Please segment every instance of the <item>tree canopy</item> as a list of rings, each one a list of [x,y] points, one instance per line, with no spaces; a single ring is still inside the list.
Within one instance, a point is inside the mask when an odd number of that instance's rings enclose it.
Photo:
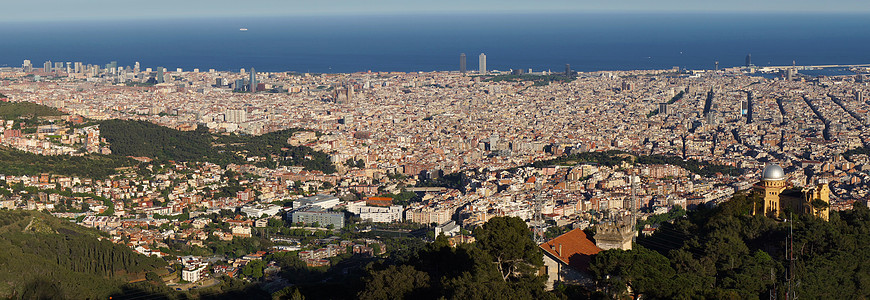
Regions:
[[[161,258],[144,256],[136,253],[124,245],[115,244],[105,239],[101,240],[102,234],[95,230],[84,228],[44,213],[27,211],[9,211],[1,210],[0,215],[0,264],[3,270],[0,274],[0,296],[16,298],[28,298],[30,294],[35,298],[71,299],[106,298],[121,288],[127,280],[143,276],[148,272],[161,270],[167,263]]]
[[[30,153],[15,149],[0,147],[0,159],[3,163],[0,166],[0,174],[15,175],[38,175],[41,173],[78,176],[93,178],[104,178],[116,173],[116,168],[127,167],[135,165],[135,161],[129,158],[112,155],[105,155],[91,154],[83,156],[48,155],[42,155]]]
[[[778,222],[763,216],[751,216],[751,209],[758,195],[738,194],[731,200],[713,208],[703,206],[670,223],[663,223],[652,236],[639,238],[632,251],[610,250],[601,252],[594,259],[590,267],[597,279],[615,297],[631,292],[655,299],[688,298],[768,298],[772,293],[782,299],[790,288],[800,297],[830,299],[870,297],[870,288],[866,283],[870,281],[870,252],[863,250],[870,246],[870,209],[857,202],[853,210],[831,212],[829,223],[814,216],[797,216],[788,222]],[[793,226],[793,239],[788,238]],[[788,248],[793,254],[785,255]]]
[[[517,217],[494,217],[480,227],[476,228],[474,232],[479,248],[490,255],[505,281],[520,274],[526,275],[530,273],[534,266],[541,266],[543,262],[542,253],[531,238],[530,232],[525,222]]]
[[[143,121],[109,120],[100,123],[101,133],[110,145],[113,154],[128,156],[141,156],[154,158],[158,160],[189,161],[206,161],[221,165],[250,163],[248,158],[258,157],[264,160],[255,163],[261,167],[274,168],[278,165],[295,166],[302,166],[310,170],[319,170],[325,173],[334,173],[335,169],[328,154],[303,146],[292,146],[287,143],[288,137],[301,129],[290,129],[273,132],[257,136],[226,136],[210,134],[206,127],[202,126],[193,131],[181,131]]]
[[[370,266],[369,273],[364,279],[365,289],[358,294],[359,298],[397,299],[392,296],[400,296],[388,289],[397,289],[405,298],[426,299],[498,299],[506,297],[520,299],[544,299],[553,298],[554,294],[544,292],[545,277],[537,276],[534,266],[543,265],[542,255],[533,242],[529,231],[522,219],[511,217],[495,217],[475,232],[478,243],[460,245],[454,248],[448,245],[447,239],[443,235],[436,238],[435,242],[427,245],[412,255]],[[405,282],[388,284],[387,279],[404,279]],[[506,274],[501,271],[508,272],[514,269],[515,273]],[[391,275],[394,271],[400,274]]]
[[[9,120],[24,118],[47,116],[59,116],[64,115],[64,113],[52,107],[42,105],[30,102],[0,102],[0,119]],[[0,98],[5,98],[4,96],[0,96]]]

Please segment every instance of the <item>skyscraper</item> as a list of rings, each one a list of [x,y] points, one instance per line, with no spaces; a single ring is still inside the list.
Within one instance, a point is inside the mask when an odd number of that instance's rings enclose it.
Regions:
[[[32,64],[30,60],[24,60],[23,63],[22,68],[24,72],[31,72],[32,70]]]
[[[464,74],[465,72],[466,74],[466,55],[465,53],[461,53],[460,56],[460,73]]]
[[[479,56],[479,73],[482,74],[486,74],[487,70],[486,61],[486,55],[483,53],[482,52]]]
[[[156,79],[157,83],[164,83],[164,68],[162,67],[157,67],[157,72]]]
[[[257,91],[257,89],[256,72],[254,68],[252,66],[250,73],[250,86],[249,90],[252,94],[253,93]]]
[[[749,124],[753,123],[753,95],[752,91],[748,91],[747,94],[747,118],[746,123]]]
[[[570,76],[571,72],[571,69],[570,64],[566,64],[565,67],[565,76]]]
[[[750,67],[752,65],[751,60],[751,52],[749,55],[748,53],[745,59],[745,65],[746,67]]]
[[[44,64],[43,68],[43,72],[51,72],[52,68],[52,62],[50,61],[46,61]]]

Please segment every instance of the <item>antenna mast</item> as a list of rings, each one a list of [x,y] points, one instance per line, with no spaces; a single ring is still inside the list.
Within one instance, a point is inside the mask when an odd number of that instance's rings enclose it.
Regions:
[[[536,177],[535,187],[535,191],[536,195],[534,201],[534,209],[535,207],[533,223],[534,229],[533,228],[534,239],[537,244],[541,244],[545,242],[544,231],[544,225],[542,215],[543,206],[542,189],[542,185]]]

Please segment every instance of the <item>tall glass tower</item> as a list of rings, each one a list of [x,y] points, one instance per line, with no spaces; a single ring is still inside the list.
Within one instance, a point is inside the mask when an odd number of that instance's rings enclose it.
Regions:
[[[252,93],[256,92],[257,88],[256,73],[254,68],[252,66],[250,73],[250,92]]]
[[[482,52],[479,56],[479,73],[482,74],[486,74],[487,70],[486,61],[486,55],[483,53]]]
[[[460,56],[460,73],[464,74],[465,72],[466,74],[466,55],[465,53],[461,53]]]

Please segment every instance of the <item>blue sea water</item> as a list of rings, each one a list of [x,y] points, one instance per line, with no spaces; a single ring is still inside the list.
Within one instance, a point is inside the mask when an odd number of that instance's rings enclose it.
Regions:
[[[335,72],[459,70],[459,53],[466,53],[468,69],[477,69],[478,54],[486,53],[489,70],[525,69],[563,71],[566,64],[579,71],[646,69],[659,69],[677,66],[692,69],[712,69],[715,60],[722,67],[743,65],[746,54],[751,53],[753,63],[759,66],[791,64],[794,59],[798,65],[870,63],[870,14],[629,14],[607,13],[603,14],[492,14],[287,17],[282,18],[101,21],[0,23],[0,66],[20,66],[24,59],[30,59],[37,68],[45,61],[81,61],[87,64],[105,64],[113,60],[124,66],[140,61],[143,68],[161,66],[169,68],[235,70],[254,67],[259,71]]]

